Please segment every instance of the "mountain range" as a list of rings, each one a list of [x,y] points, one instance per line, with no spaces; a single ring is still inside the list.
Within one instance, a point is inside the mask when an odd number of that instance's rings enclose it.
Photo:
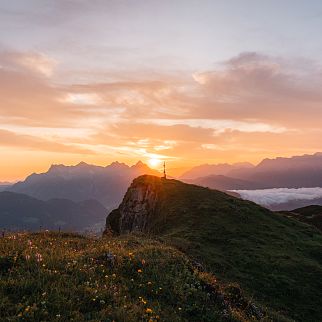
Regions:
[[[24,194],[42,201],[47,201],[53,199],[64,199],[76,203],[91,199],[96,200],[109,211],[116,207],[121,201],[128,187],[134,178],[144,174],[160,176],[159,172],[150,168],[140,161],[133,166],[129,166],[123,163],[115,162],[107,166],[100,166],[92,165],[82,162],[74,166],[52,165],[47,172],[38,174],[34,173],[22,181],[9,186],[7,182],[0,184],[0,191],[9,191],[15,193]],[[237,192],[229,192],[235,196],[244,196],[239,190],[254,190],[281,187],[322,187],[322,153],[317,153],[313,155],[306,155],[287,158],[265,159],[256,166],[246,162],[233,164],[202,165],[192,168],[181,176],[181,180],[213,189],[224,191],[237,190]],[[322,198],[311,200],[301,200],[295,199],[282,202],[276,199],[276,203],[272,202],[269,206],[272,210],[289,210],[314,204],[322,206]],[[3,225],[0,220],[0,227]],[[262,190],[264,195],[266,190]]]
[[[202,165],[193,168],[179,178],[184,180],[191,179],[196,182],[204,181],[206,185],[211,184],[214,188],[216,185],[216,177],[205,179],[201,178],[217,175],[224,175],[229,186],[237,186],[241,183],[235,179],[249,181],[243,183],[244,189],[250,190],[253,189],[274,188],[291,188],[314,187],[322,187],[322,153],[316,153],[312,155],[295,156],[288,158],[279,157],[274,159],[265,159],[255,166],[248,163],[225,164],[213,165]],[[234,190],[239,188],[233,188]]]
[[[234,170],[245,169],[251,169],[255,167],[253,164],[246,162],[242,162],[244,163],[238,163],[230,164],[226,163],[218,164],[205,164],[194,167],[182,174],[179,178],[181,180],[191,179],[195,179],[206,176],[213,175],[229,175],[230,172]]]
[[[109,209],[115,207],[121,200],[128,186],[135,177],[144,174],[160,175],[158,171],[151,169],[140,161],[133,166],[129,166],[123,163],[115,162],[105,167],[92,165],[82,162],[74,166],[56,165],[52,165],[46,173],[34,174],[27,177],[24,181],[16,183],[6,190],[13,192],[26,194],[41,200],[47,200],[55,198],[60,198],[67,199],[78,202],[90,199],[95,199]]]
[[[208,176],[201,177],[194,179],[190,179],[183,180],[184,182],[191,183],[209,188],[223,191],[232,190],[243,190],[264,189],[269,187],[263,183],[241,179],[229,177],[224,175],[210,175]]]

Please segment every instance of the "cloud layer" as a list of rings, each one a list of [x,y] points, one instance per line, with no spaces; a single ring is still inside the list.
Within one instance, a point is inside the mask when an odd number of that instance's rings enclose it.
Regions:
[[[258,161],[262,158],[269,156],[316,152],[321,150],[322,124],[322,69],[315,61],[292,60],[255,53],[243,53],[226,61],[217,63],[212,70],[171,72],[142,70],[132,73],[104,70],[106,81],[101,81],[64,82],[60,67],[62,62],[43,53],[2,51],[0,57],[0,147],[8,147],[22,151],[28,149],[66,154],[78,154],[80,159],[104,157],[107,162],[117,158],[123,161],[131,161],[138,158],[146,159],[152,156],[167,159],[176,166],[227,161]],[[63,163],[67,156],[61,156]],[[94,70],[91,79],[95,78]]]
[[[299,200],[299,201],[304,200],[312,200],[322,198],[322,188],[318,187],[314,188],[279,188],[272,189],[252,190],[233,190],[240,194],[243,199],[249,200],[267,207],[280,204],[286,203],[290,201]]]

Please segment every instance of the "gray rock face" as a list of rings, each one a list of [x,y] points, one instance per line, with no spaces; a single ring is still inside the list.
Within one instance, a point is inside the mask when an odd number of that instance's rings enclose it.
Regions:
[[[121,233],[125,232],[136,231],[145,231],[150,217],[154,212],[158,197],[156,192],[151,185],[143,186],[144,185],[136,187],[129,190],[127,195],[119,210],[121,215],[120,218],[120,223]]]
[[[112,211],[107,218],[106,223],[106,230],[111,230],[118,233],[139,232],[149,232],[149,224],[156,211],[160,192],[159,185],[157,184],[161,179],[157,177],[152,177],[153,178],[152,182],[142,180],[142,176],[139,181],[134,180],[127,192],[119,208]],[[151,180],[151,176],[149,176],[150,180]]]

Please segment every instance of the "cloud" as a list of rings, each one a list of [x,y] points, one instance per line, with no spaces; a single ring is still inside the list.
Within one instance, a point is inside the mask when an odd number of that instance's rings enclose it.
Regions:
[[[240,194],[243,199],[249,200],[255,202],[264,206],[269,206],[276,205],[284,203],[295,200],[312,200],[322,198],[322,188],[318,187],[314,188],[299,188],[295,189],[285,188],[265,189],[261,190],[233,190]]]
[[[13,71],[21,71],[25,70],[25,72],[39,73],[41,75],[48,77],[52,76],[55,68],[58,64],[57,60],[54,59],[42,53],[38,52],[29,52],[25,53],[17,52],[11,52],[5,51],[0,53],[0,63],[2,67]]]
[[[15,140],[23,142],[30,133],[36,133],[46,141],[109,155],[118,151],[129,158],[140,153],[146,155],[161,152],[166,157],[188,163],[249,160],[255,162],[268,156],[315,152],[321,149],[320,138],[322,134],[322,95],[320,90],[322,83],[322,70],[315,62],[291,60],[255,53],[243,53],[226,61],[216,64],[212,70],[192,73],[184,72],[162,73],[140,70],[135,74],[120,70],[116,71],[102,70],[106,75],[106,82],[59,82],[56,73],[56,60],[37,52],[25,53],[7,51],[0,53],[0,117],[2,128],[18,135]],[[45,143],[36,143],[29,137],[28,142],[33,141],[33,147],[46,149]],[[1,144],[15,144],[13,139]],[[58,133],[56,138],[51,134],[54,130]],[[59,145],[57,151],[66,149]],[[93,71],[91,79],[96,79]],[[55,147],[49,143],[50,149]]]
[[[14,52],[5,52],[0,55],[0,113],[3,123],[50,127],[61,126],[71,126],[86,114],[85,112],[80,109],[74,108],[69,104],[58,101],[66,92],[63,86],[58,86],[54,84],[48,76],[52,71],[42,56],[18,53]]]
[[[30,150],[28,149],[36,150],[52,152],[66,153],[73,154],[95,154],[92,150],[87,149],[73,145],[64,144],[28,135],[21,135],[14,133],[10,131],[0,129],[0,146],[15,147],[20,148],[24,150]]]
[[[171,120],[172,124],[202,124],[206,122],[217,124],[223,129],[231,129],[240,130],[240,124],[244,124],[243,129],[247,128],[256,132],[274,132],[278,129],[321,126],[322,112],[321,106],[322,96],[320,89],[322,82],[322,70],[320,66],[311,61],[297,60],[286,60],[278,57],[263,55],[256,53],[244,53],[216,65],[216,69],[190,74],[186,73],[163,75],[159,74],[157,80],[149,79],[151,75],[147,72],[143,81],[144,73],[138,73],[141,80],[135,80],[111,81],[104,83],[92,83],[74,86],[74,90],[80,93],[94,93],[102,99],[102,108],[119,107],[124,107],[123,118],[130,120],[150,120],[154,119],[164,123]]]
[[[17,61],[27,68],[31,69],[32,71],[36,71],[45,76],[48,77],[52,76],[55,66],[58,64],[57,61],[42,54],[36,53],[37,54],[32,54],[23,56],[20,58],[22,59]]]

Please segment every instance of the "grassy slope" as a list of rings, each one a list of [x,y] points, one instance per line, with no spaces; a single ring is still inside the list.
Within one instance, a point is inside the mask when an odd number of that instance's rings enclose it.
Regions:
[[[287,316],[303,321],[322,321],[322,235],[315,229],[307,225],[271,212],[251,202],[240,200],[220,192],[172,180],[163,180],[153,177],[144,176],[137,179],[136,184],[152,184],[159,190],[161,197],[158,207],[159,212],[151,223],[150,230],[159,234],[176,246],[183,250],[190,256],[199,260],[210,270],[224,280],[237,282],[252,296],[263,305],[269,305]]]
[[[0,239],[0,313],[1,321],[147,321],[199,321],[252,321],[253,310],[251,304],[238,295],[240,290],[232,285],[221,286],[212,275],[200,272],[193,268],[187,257],[179,251],[155,240],[126,236],[117,238],[91,239],[75,235],[50,233],[28,234],[19,233]],[[231,303],[232,310],[227,308],[226,302]],[[263,321],[270,321],[264,317]]]
[[[285,214],[295,218],[303,222],[307,223],[316,227],[321,231],[322,231],[322,206],[316,205],[310,205],[312,206],[307,206],[302,208],[298,208],[288,212],[284,212]]]

